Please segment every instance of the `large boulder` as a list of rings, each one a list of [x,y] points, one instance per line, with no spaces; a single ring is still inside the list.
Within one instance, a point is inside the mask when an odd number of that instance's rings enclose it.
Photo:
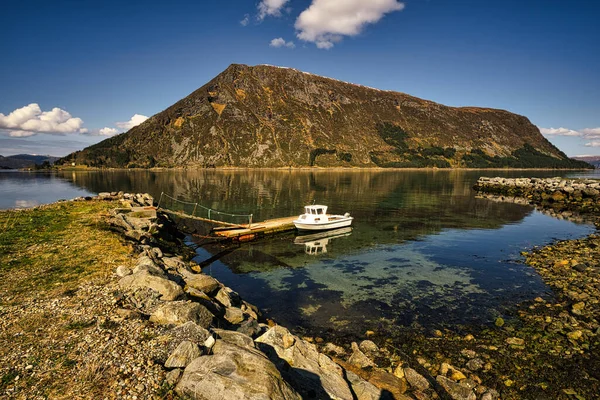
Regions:
[[[171,353],[169,357],[165,363],[165,368],[184,368],[192,361],[197,358],[201,356],[200,350],[197,344],[190,341],[185,340],[180,343],[175,350]]]
[[[133,290],[141,288],[149,288],[161,294],[161,299],[167,301],[173,301],[183,295],[183,290],[178,284],[163,277],[153,275],[147,271],[143,271],[123,277],[119,282],[119,286],[124,290]]]
[[[353,399],[352,393],[345,379],[342,368],[327,356],[318,352],[316,346],[291,334],[288,330],[280,326],[274,326],[261,336],[255,340],[258,346],[278,367],[283,374],[285,379],[305,398]]]
[[[199,290],[203,292],[208,294],[212,294],[218,290],[221,286],[219,282],[214,278],[208,275],[204,274],[197,274],[189,272],[184,269],[179,269],[180,274],[183,276],[183,279],[188,287]]]
[[[175,389],[181,397],[193,399],[265,399],[300,400],[301,396],[286,383],[277,369],[260,351],[247,347],[241,347],[218,339],[213,348],[213,354],[197,358],[188,365]]]
[[[181,301],[169,302],[162,305],[150,316],[150,321],[156,323],[163,325],[180,325],[190,321],[195,323],[204,328],[208,328],[212,322],[213,318],[212,313],[205,307],[197,303]]]

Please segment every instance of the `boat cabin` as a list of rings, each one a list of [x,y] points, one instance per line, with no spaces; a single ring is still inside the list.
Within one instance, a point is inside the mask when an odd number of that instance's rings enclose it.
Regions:
[[[309,206],[305,206],[305,214],[301,215],[300,218],[302,220],[307,220],[317,222],[328,222],[327,211],[327,206],[321,205],[311,205]]]

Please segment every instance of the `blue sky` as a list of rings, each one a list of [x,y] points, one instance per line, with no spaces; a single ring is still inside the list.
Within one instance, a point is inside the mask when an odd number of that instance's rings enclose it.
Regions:
[[[65,155],[122,131],[164,109],[206,83],[232,63],[280,65],[386,90],[394,90],[453,106],[477,106],[499,108],[527,116],[552,142],[569,155],[600,155],[600,27],[600,3],[592,1],[539,1],[355,0],[169,1],[21,1],[4,2],[0,20],[0,155],[23,153]]]

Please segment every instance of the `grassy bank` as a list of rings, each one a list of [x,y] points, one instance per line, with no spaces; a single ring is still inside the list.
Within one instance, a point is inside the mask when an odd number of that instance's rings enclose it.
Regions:
[[[9,297],[18,302],[20,298],[32,296],[38,297],[51,295],[74,288],[82,282],[97,279],[105,279],[121,263],[128,263],[129,246],[123,245],[118,235],[111,233],[102,218],[111,209],[117,207],[116,203],[108,202],[62,202],[26,210],[12,210],[0,211],[0,290],[4,302]]]
[[[87,398],[116,396],[127,388],[128,394],[143,382],[132,375],[136,365],[144,362],[144,374],[149,374],[152,379],[144,378],[143,389],[147,392],[159,393],[162,368],[154,368],[151,359],[156,342],[152,340],[155,335],[136,320],[115,324],[115,287],[111,275],[118,265],[131,266],[130,246],[121,239],[120,235],[109,230],[103,218],[118,203],[103,201],[83,202],[65,202],[24,210],[0,211],[0,397],[17,398]]]

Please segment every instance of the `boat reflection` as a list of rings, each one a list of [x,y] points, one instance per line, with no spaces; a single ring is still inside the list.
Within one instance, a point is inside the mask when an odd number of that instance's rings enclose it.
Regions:
[[[306,254],[315,255],[327,253],[327,246],[330,240],[351,235],[352,231],[351,226],[337,229],[306,235],[295,236],[294,244],[304,245]]]

